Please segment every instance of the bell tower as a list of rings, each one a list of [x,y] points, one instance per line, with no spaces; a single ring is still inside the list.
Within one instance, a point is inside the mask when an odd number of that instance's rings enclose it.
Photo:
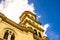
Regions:
[[[34,34],[38,36],[42,39],[45,38],[46,40],[46,35],[45,37],[43,33],[44,31],[43,27],[42,27],[40,22],[36,20],[36,15],[30,12],[31,11],[26,11],[24,12],[23,12],[19,19],[20,19],[20,21],[19,25],[21,25],[23,27],[32,28],[35,33]],[[34,36],[34,35],[33,34],[33,36]]]
[[[20,21],[19,25],[26,26],[26,27],[30,27],[40,29],[43,31],[44,31],[41,27],[41,23],[40,22],[36,20],[36,15],[29,11],[25,11],[25,13],[24,11],[20,17]]]
[[[40,22],[36,20],[36,15],[29,11],[25,11],[25,13],[24,11],[20,17],[19,16],[20,22],[19,24],[22,25],[25,25],[26,24],[26,21],[28,21],[32,23],[36,22],[37,24],[41,25],[41,23]],[[25,24],[24,24],[24,23],[25,23]]]
[[[20,17],[20,21],[19,25],[23,25],[27,27],[29,27],[29,26],[33,28],[35,27],[39,29],[40,27],[42,31],[43,29],[41,27],[41,23],[40,22],[36,20],[36,15],[29,11],[25,11],[25,13],[24,11]]]

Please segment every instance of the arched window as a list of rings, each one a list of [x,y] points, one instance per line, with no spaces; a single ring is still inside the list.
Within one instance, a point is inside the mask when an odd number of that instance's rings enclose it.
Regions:
[[[4,34],[3,38],[6,40],[8,39],[8,36],[9,34],[7,29],[6,32]]]
[[[42,37],[40,32],[38,32],[40,38],[41,37]]]
[[[11,30],[6,30],[3,37],[3,39],[7,40],[10,39],[10,40],[15,40],[15,34]],[[9,36],[9,35],[11,35]],[[11,36],[11,37],[10,37]]]
[[[14,32],[11,36],[11,40],[15,40],[15,37]]]
[[[33,33],[37,35],[37,32],[35,28],[34,31],[36,33]]]

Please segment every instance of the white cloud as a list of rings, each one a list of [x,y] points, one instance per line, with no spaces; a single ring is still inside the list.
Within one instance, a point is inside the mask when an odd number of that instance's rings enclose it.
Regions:
[[[0,12],[2,12],[4,14],[10,19],[16,22],[17,23],[19,23],[19,17],[21,16],[22,12],[30,10],[28,11],[30,11],[34,13],[33,10],[34,12],[34,6],[32,2],[32,4],[28,4],[28,0],[4,0],[6,1],[2,1],[2,3],[0,5]]]
[[[37,16],[37,21],[40,17],[41,19],[41,16]]]
[[[49,26],[49,24],[45,24],[44,27],[45,32]]]
[[[45,34],[47,30],[50,25],[49,24],[45,24],[43,27],[44,31],[44,35],[47,36],[46,34]]]

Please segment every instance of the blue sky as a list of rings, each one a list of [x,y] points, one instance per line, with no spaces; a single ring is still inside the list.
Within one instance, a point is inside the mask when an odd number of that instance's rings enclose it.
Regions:
[[[60,40],[60,0],[29,0],[29,5],[31,3],[35,4],[34,5],[35,10],[34,10],[37,14],[38,15],[42,16],[39,20],[42,24],[43,25],[47,23],[50,25],[47,30],[46,34],[47,34],[50,40]]]

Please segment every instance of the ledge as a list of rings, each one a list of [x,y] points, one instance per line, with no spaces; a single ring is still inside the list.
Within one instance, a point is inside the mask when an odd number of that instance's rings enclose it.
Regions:
[[[0,16],[2,19],[6,19],[7,17],[3,14],[0,12]]]

